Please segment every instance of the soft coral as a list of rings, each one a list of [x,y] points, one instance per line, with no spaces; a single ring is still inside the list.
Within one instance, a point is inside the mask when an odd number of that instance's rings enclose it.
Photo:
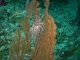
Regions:
[[[37,43],[35,47],[34,51],[30,60],[53,60],[53,50],[55,46],[56,40],[55,42],[56,30],[56,24],[54,23],[54,19],[50,16],[48,14],[48,9],[49,1],[47,0],[45,0],[45,5],[46,9],[45,13],[44,26],[44,30],[40,35],[38,38]]]

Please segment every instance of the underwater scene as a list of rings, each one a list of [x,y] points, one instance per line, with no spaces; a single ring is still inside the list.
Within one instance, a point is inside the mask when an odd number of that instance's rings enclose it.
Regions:
[[[80,0],[0,0],[0,60],[80,60]]]

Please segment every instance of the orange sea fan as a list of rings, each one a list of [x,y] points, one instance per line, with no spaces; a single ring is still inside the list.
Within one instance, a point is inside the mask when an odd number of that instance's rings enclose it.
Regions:
[[[12,44],[9,50],[9,59],[12,60],[24,60],[24,57],[27,52],[29,48],[28,45],[28,41],[27,43],[26,39],[21,37],[21,33],[19,29],[16,30],[16,35],[13,41],[12,40]]]
[[[48,14],[49,0],[45,0],[45,8],[46,6],[45,13],[44,22],[43,23],[44,27],[42,28],[44,28],[42,32],[41,31],[38,37],[37,36],[38,40],[37,38],[35,49],[34,49],[31,57],[30,60],[53,60],[53,52],[54,54],[53,50],[55,46],[56,40],[55,41],[56,33],[56,24],[54,23],[54,19],[49,15]],[[30,6],[29,11],[29,15],[28,16],[30,17],[26,17],[23,21],[19,23],[23,28],[23,30],[25,33],[25,38],[22,38],[21,35],[20,29],[17,29],[16,31],[16,35],[13,41],[12,40],[12,44],[9,51],[10,56],[10,60],[24,60],[24,57],[26,53],[30,48],[30,44],[29,40],[30,38],[29,37],[30,27],[29,23],[29,19],[32,15],[32,14],[36,16],[34,17],[37,18],[39,17],[39,10],[37,8],[38,4],[39,4],[38,1],[34,0],[32,0],[31,4],[28,6]],[[36,22],[37,24],[37,19]],[[37,27],[36,24],[35,26]],[[35,4],[36,2],[37,4]],[[33,13],[34,11],[34,14]],[[36,12],[38,13],[35,13]]]
[[[22,25],[23,30],[25,33],[25,39],[27,43],[28,49],[30,48],[29,35],[30,26],[29,23],[29,18],[27,17],[25,17],[23,21],[20,22],[21,27]]]
[[[46,19],[44,23],[45,27],[45,31],[41,33],[38,39],[40,40],[37,40],[37,44],[32,55],[31,60],[53,60],[53,49],[55,45],[56,40],[55,42],[56,29],[56,26],[53,20],[49,15],[47,18],[47,21]]]
[[[30,60],[53,60],[53,50],[55,46],[56,40],[55,42],[56,32],[56,24],[54,23],[54,19],[50,16],[48,14],[48,7],[49,1],[47,0],[45,0],[45,4],[46,8],[45,13],[44,24],[44,28],[45,30],[41,33],[39,37],[38,36],[37,45],[35,47],[34,51]]]
[[[36,8],[40,5],[39,4],[37,0],[32,0],[28,5],[28,13],[29,11],[28,16],[32,17],[34,15],[35,17],[38,13],[38,9]]]

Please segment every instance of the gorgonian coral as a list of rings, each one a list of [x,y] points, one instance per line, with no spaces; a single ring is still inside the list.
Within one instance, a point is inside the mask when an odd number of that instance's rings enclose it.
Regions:
[[[53,51],[56,41],[55,42],[56,30],[56,24],[54,23],[54,19],[48,14],[49,0],[45,0],[45,8],[46,6],[45,13],[44,22],[41,22],[41,17],[40,19],[38,7],[39,3],[37,0],[32,0],[30,4],[29,5],[29,14],[27,18],[22,22],[21,22],[23,29],[25,33],[25,38],[21,38],[21,34],[19,30],[17,30],[18,35],[17,33],[16,36],[17,34],[16,38],[15,36],[16,40],[14,40],[12,47],[10,49],[10,58],[11,56],[14,60],[14,58],[17,60],[24,60],[24,57],[26,53],[30,46],[29,41],[31,37],[32,36],[37,39],[36,40],[35,43],[37,44],[33,47],[35,47],[33,51],[32,52],[32,56],[31,54],[30,60],[53,60]],[[30,17],[32,17],[33,14],[35,18],[33,24],[31,28],[30,29],[29,22],[28,21]],[[29,32],[31,34],[29,38]],[[14,43],[15,42],[17,43]],[[12,53],[14,54],[11,54]]]
[[[55,25],[54,20],[50,15],[49,17],[48,12],[49,0],[45,0],[45,8],[46,6],[45,12],[44,25],[44,31],[42,32],[41,33],[38,38],[37,43],[33,52],[32,56],[30,60],[53,60],[53,51],[56,41],[55,42],[56,30],[56,23]]]

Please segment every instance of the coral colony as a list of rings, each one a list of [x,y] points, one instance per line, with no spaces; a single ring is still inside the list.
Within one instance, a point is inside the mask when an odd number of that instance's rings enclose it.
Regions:
[[[28,53],[31,49],[32,53],[28,55],[30,55],[29,57],[29,60],[52,60],[54,59],[53,56],[54,58],[53,53],[54,51],[53,50],[55,46],[56,40],[55,42],[56,32],[56,23],[55,25],[54,20],[48,13],[49,0],[45,0],[45,11],[44,18],[44,22],[40,20],[42,20],[39,15],[39,8],[38,10],[39,2],[37,0],[33,0],[27,5],[29,6],[28,9],[29,7],[28,12],[29,10],[28,14],[22,22],[19,22],[23,28],[24,29],[19,29],[19,27],[16,31],[16,35],[13,39],[12,44],[9,50],[9,59],[12,60],[22,60],[26,59],[27,60],[25,56],[27,54],[29,54]],[[37,39],[35,40],[36,46],[35,44],[34,49],[29,48],[31,47],[30,44],[30,39],[32,36]],[[33,14],[34,15],[34,19],[35,18],[33,22],[32,26],[31,28],[29,22],[30,16],[31,18]],[[21,34],[21,31],[24,31],[25,33],[25,37],[23,38]]]

